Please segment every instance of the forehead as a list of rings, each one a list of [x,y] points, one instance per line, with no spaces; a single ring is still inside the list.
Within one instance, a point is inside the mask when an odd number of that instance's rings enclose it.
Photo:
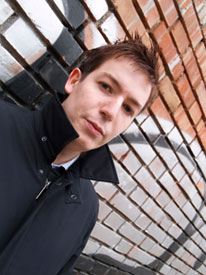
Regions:
[[[114,58],[110,58],[106,60],[96,69],[97,71],[100,70],[104,69],[105,67],[114,66],[118,66],[122,64],[122,65],[125,64],[127,66],[128,65],[134,68],[133,69],[133,70],[137,70],[138,69],[138,65],[135,64],[131,59],[124,57],[112,57]]]
[[[136,81],[140,78],[145,78],[145,81],[146,79],[149,84],[150,80],[146,72],[143,72],[140,67],[128,58],[122,57],[116,57],[118,58],[113,58],[109,59],[104,62],[95,70],[94,69],[94,73],[99,75],[100,74],[105,73],[105,72],[112,75],[112,76],[117,77],[118,81],[121,83],[122,78],[126,79],[126,78],[131,80],[132,78],[135,82]]]
[[[93,77],[97,78],[101,78],[108,81],[114,85],[119,89],[125,94],[129,96],[133,101],[137,101],[142,107],[145,104],[151,92],[152,86],[151,82],[147,74],[144,72],[135,64],[129,59],[125,58],[114,58],[106,61],[93,72]]]

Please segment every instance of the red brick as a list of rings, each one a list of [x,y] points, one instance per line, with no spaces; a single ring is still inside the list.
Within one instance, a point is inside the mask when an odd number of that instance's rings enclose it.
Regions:
[[[151,28],[160,21],[160,19],[159,14],[154,1],[152,0],[134,0],[135,3],[139,3],[138,4],[142,10],[144,14],[148,24],[150,28]]]
[[[198,18],[199,16],[200,24],[203,24],[203,21],[205,21],[205,13],[206,9],[205,0],[195,0],[194,3],[195,9],[197,13]]]
[[[185,51],[189,45],[189,41],[187,37],[186,33],[183,27],[181,22],[179,21],[177,21],[177,22],[171,30],[173,37],[177,45],[179,52],[181,53],[185,52]]]
[[[203,132],[205,128],[205,124],[203,120],[200,120],[197,126],[196,125],[196,129],[198,133],[198,135],[202,132]]]
[[[201,41],[202,37],[202,36],[199,24],[194,10],[193,6],[191,5],[186,12],[183,17],[188,31],[193,48],[195,48],[200,41]]]
[[[129,29],[128,29],[131,34],[136,33],[134,32],[139,32],[137,33],[141,36],[143,36],[143,35],[146,31],[146,30],[140,18],[138,17],[137,16],[135,21],[132,21],[134,22],[130,25]]]
[[[188,49],[183,58],[183,62],[185,66],[187,72],[190,80],[194,88],[197,86],[201,79],[201,77],[199,69],[197,65],[197,63],[194,55],[191,49],[192,48],[188,48]]]
[[[202,5],[205,1],[206,0],[195,0],[194,3],[196,8],[198,9],[198,7]]]
[[[132,1],[124,0],[115,0],[114,3],[123,21],[130,33],[137,31],[140,36],[145,32],[145,28],[140,19],[137,12],[132,3]]]
[[[206,127],[204,130],[200,135],[200,139],[205,150],[206,148]]]
[[[159,86],[160,91],[168,105],[172,113],[173,112],[176,110],[180,103],[180,101],[172,84],[169,78],[169,77],[166,76],[161,82]]]
[[[199,190],[202,195],[203,198],[204,196],[205,186],[205,182],[204,184],[201,180],[199,181],[198,182],[196,185],[198,190],[199,188]],[[195,195],[198,196],[200,195]],[[199,203],[198,206],[200,205]]]
[[[177,0],[177,2],[181,11],[184,12],[184,10],[189,6],[187,5],[191,5],[191,0]]]
[[[182,73],[183,73],[184,69],[184,66],[183,68],[182,63],[180,58],[177,54],[175,57],[168,65],[174,79],[175,80],[177,80]]]
[[[196,90],[196,93],[198,97],[200,103],[205,116],[206,118],[206,89],[204,83],[201,81]]]
[[[150,9],[147,11],[146,16],[147,22],[150,28],[151,28],[160,21],[160,18],[157,10],[155,4],[154,6],[150,5]]]
[[[136,0],[138,1],[135,0],[136,3],[137,1],[142,9],[147,5],[149,1],[147,0]]]
[[[187,133],[193,138],[195,137],[195,133],[193,128],[182,106],[180,106],[176,112],[175,111],[174,117],[178,126],[179,126],[181,130],[185,131]]]
[[[200,140],[202,147],[206,149],[206,136],[205,138],[206,131],[205,122],[201,119],[196,128],[197,130],[198,136],[200,139]]]
[[[119,13],[122,19],[128,28],[131,25],[134,20],[136,20],[136,17],[138,17],[138,15],[131,1],[123,0],[114,0],[114,2],[115,6]]]
[[[159,72],[159,80],[160,80],[165,76],[166,72],[165,73],[165,68],[162,62],[162,60],[159,56],[158,60]]]
[[[195,100],[194,94],[193,96],[192,90],[185,74],[183,74],[182,77],[180,77],[176,83],[179,93],[180,96],[185,104],[185,105],[188,109],[194,102]]]
[[[196,9],[198,18],[199,18],[200,24],[201,26],[205,25],[206,19],[206,7],[205,2],[204,4],[200,4]]]
[[[171,0],[159,0],[159,3],[168,26],[170,26],[175,22],[178,17],[178,14],[174,4]]]
[[[206,79],[206,57],[205,59],[206,53],[206,49],[203,43],[201,42],[196,49],[196,52],[197,60],[201,69],[202,73],[204,78]]]
[[[177,52],[175,47],[173,43],[169,33],[164,22],[161,22],[153,31],[154,36],[164,56],[167,63],[169,63],[173,61],[177,55]]]
[[[206,38],[206,26],[202,26],[202,30],[205,40]]]
[[[184,71],[181,60],[174,45],[169,33],[166,28],[165,24],[162,22],[154,31],[155,38],[157,39],[157,43],[158,43],[165,57],[166,62],[168,65],[169,69],[171,72],[175,80],[179,78],[180,74]]]
[[[157,97],[156,99],[151,106],[151,110],[155,116],[158,116],[167,120],[171,122],[172,122],[172,120],[164,104],[160,98],[161,97]]]
[[[162,22],[156,26],[153,31],[154,36],[155,38],[158,43],[162,40],[162,38],[167,31],[167,30],[166,26],[164,22]]]
[[[152,46],[151,45],[151,40],[147,32],[145,32],[142,37],[142,40],[144,44],[148,47]]]
[[[202,115],[201,111],[197,102],[194,102],[194,103],[189,110],[189,112],[194,123],[196,125],[199,121]]]

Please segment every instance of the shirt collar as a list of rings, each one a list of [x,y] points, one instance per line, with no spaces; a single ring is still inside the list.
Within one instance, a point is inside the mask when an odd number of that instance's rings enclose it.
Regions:
[[[66,170],[78,159],[79,155],[77,156],[71,160],[61,164],[52,164],[54,163],[51,164],[53,168],[54,167],[62,167]]]
[[[68,119],[63,109],[59,98],[55,94],[44,107],[41,111],[33,112],[37,114],[34,115],[36,128],[38,135],[39,142],[48,163],[52,163],[55,159],[58,154],[64,147],[67,144],[79,136]],[[87,152],[81,155],[77,161],[79,161],[80,177],[95,180],[102,181],[106,181],[115,183],[119,183],[119,182],[111,154],[107,145],[101,147]],[[62,95],[61,94],[62,98],[62,102],[66,96]]]

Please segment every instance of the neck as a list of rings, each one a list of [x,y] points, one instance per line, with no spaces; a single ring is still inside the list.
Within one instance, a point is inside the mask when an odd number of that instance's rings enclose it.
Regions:
[[[58,165],[61,164],[62,164],[69,161],[73,159],[79,155],[80,155],[80,152],[78,151],[72,150],[71,146],[68,146],[71,144],[68,144],[68,145],[64,147],[60,153],[56,156],[56,158],[53,163]]]

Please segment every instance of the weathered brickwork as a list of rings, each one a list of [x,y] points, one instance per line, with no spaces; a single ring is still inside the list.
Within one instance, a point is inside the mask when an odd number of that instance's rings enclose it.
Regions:
[[[187,274],[191,275],[206,274],[206,208],[204,204],[204,188],[206,173],[206,43],[206,0],[28,0],[0,0],[0,97],[6,100],[11,100],[30,109],[39,108],[56,92],[64,93],[64,84],[71,69],[77,65],[80,57],[85,50],[102,45],[115,42],[117,38],[123,38],[137,31],[148,45],[152,39],[159,47],[159,60],[160,68],[159,93],[157,98],[143,114],[139,115],[126,132],[111,142],[110,147],[113,154],[121,185],[117,187],[109,183],[93,182],[100,201],[100,209],[97,223],[75,269],[74,274],[113,275],[146,274]]]

